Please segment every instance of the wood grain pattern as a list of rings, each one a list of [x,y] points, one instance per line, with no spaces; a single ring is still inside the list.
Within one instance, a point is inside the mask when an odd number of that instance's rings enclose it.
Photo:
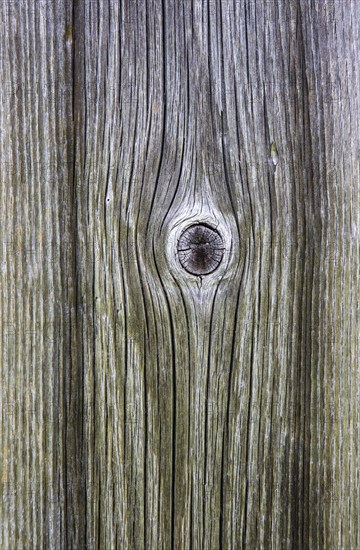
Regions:
[[[1,199],[0,211],[1,233],[0,317],[1,321],[1,424],[0,463],[1,467],[0,548],[4,550],[17,550],[67,547],[68,508],[67,487],[71,481],[67,455],[68,412],[71,395],[70,375],[76,336],[71,327],[75,312],[74,292],[73,201],[73,180],[69,166],[72,143],[72,88],[71,65],[72,50],[65,33],[71,22],[72,5],[68,2],[17,2],[4,0],[0,6],[1,27],[0,52],[1,107],[0,111]]]
[[[316,549],[353,550],[360,548],[359,412],[359,299],[360,3],[356,0],[293,1],[227,0],[104,0],[9,2],[1,4],[1,218],[3,229],[1,268],[1,482],[0,549],[44,548],[158,550]],[[187,272],[179,262],[178,241],[185,228],[201,222],[217,229],[223,240],[224,256],[216,271],[200,277]]]

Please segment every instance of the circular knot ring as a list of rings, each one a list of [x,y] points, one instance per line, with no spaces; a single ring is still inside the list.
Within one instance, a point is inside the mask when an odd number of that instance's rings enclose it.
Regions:
[[[187,228],[180,236],[177,249],[180,263],[186,271],[194,275],[205,275],[214,271],[220,264],[222,260],[224,252],[224,243],[222,238],[218,231],[207,225],[203,224],[196,224]]]

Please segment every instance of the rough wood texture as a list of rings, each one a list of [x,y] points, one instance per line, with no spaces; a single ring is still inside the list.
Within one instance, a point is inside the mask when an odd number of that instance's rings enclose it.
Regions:
[[[214,0],[138,1],[42,0],[37,3],[3,1],[0,6],[2,24],[0,65],[1,199],[2,248],[1,253],[1,486],[0,550],[55,549],[204,550],[303,549],[356,550],[360,547],[359,412],[360,404],[359,302],[360,2],[356,0],[292,1]],[[215,227],[223,240],[224,256],[216,270],[200,277],[186,272],[178,256],[178,240],[187,227],[200,222]]]
[[[71,373],[74,360],[76,334],[73,329],[75,303],[74,210],[73,178],[67,167],[72,148],[72,48],[66,37],[66,31],[71,23],[72,7],[70,2],[32,2],[3,0],[0,4],[0,117],[1,253],[0,259],[1,379],[1,420],[0,467],[1,471],[0,546],[1,550],[26,550],[30,548],[65,548],[68,535],[70,508],[67,489],[71,476],[69,451],[74,444],[68,444],[70,403],[78,389],[71,385]]]

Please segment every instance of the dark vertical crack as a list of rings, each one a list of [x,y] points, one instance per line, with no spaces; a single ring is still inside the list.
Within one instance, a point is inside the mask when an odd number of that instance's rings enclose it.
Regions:
[[[77,238],[78,229],[77,208],[78,201],[77,190],[78,167],[76,162],[78,146],[82,136],[78,134],[78,119],[81,115],[83,91],[83,72],[84,66],[82,50],[83,36],[83,29],[82,1],[74,0],[69,6],[69,18],[64,34],[65,47],[67,52],[67,71],[66,78],[69,91],[69,119],[67,141],[66,163],[68,183],[68,196],[64,204],[64,217],[67,221],[69,240],[65,239],[62,245],[62,276],[65,290],[68,294],[69,307],[64,316],[65,322],[64,333],[69,336],[65,342],[64,357],[68,357],[64,383],[65,393],[64,425],[65,437],[65,467],[64,478],[65,482],[66,538],[67,547],[86,547],[86,530],[85,491],[83,470],[84,464],[84,397],[83,344],[83,304],[81,296],[78,261]]]

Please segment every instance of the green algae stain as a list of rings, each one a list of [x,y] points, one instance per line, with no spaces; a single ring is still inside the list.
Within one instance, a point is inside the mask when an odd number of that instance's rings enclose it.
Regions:
[[[66,28],[64,36],[66,42],[71,42],[73,39],[73,27],[70,25],[69,24]]]

